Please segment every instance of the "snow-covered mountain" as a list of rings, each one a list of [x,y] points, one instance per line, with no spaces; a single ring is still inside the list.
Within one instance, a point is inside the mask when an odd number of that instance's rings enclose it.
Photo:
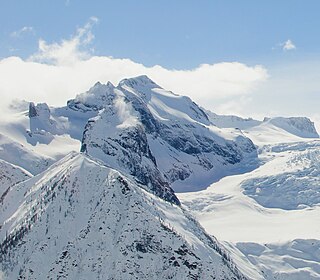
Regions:
[[[49,279],[63,278],[74,279],[286,279],[319,279],[319,227],[318,218],[320,213],[319,182],[319,136],[311,120],[302,117],[266,118],[262,121],[216,114],[201,108],[190,99],[165,90],[145,76],[121,80],[118,85],[97,83],[87,91],[68,101],[65,107],[53,108],[44,103],[16,102],[12,108],[12,114],[0,120],[0,238],[1,260],[0,279]],[[210,236],[189,213],[194,214]]]
[[[218,127],[223,128],[237,128],[243,130],[245,130],[262,126],[263,127],[271,129],[278,129],[280,134],[282,131],[290,134],[290,138],[293,135],[297,136],[301,138],[319,138],[319,135],[315,127],[315,125],[309,118],[303,117],[275,117],[271,118],[265,117],[263,121],[256,120],[251,118],[242,118],[237,116],[229,115],[219,115],[212,112],[208,110],[203,109],[206,113],[209,119],[212,123]]]
[[[113,114],[119,114],[120,122],[127,118],[131,121],[136,120],[134,126],[139,126],[143,136],[147,138],[148,146],[155,160],[157,167],[162,174],[165,180],[172,184],[173,188],[177,190],[195,190],[203,188],[208,181],[215,181],[228,174],[237,173],[240,162],[248,161],[250,164],[256,156],[256,151],[253,143],[239,131],[234,129],[224,130],[218,128],[211,123],[206,113],[188,97],[180,96],[163,89],[145,76],[125,79],[116,87],[110,83],[105,84],[97,83],[87,92],[77,95],[75,99],[68,101],[67,106],[59,108],[51,108],[45,103],[35,105],[31,102],[27,112],[17,113],[16,118],[8,123],[0,124],[0,132],[14,139],[26,149],[34,151],[35,155],[40,156],[48,161],[46,167],[71,151],[79,151],[79,143],[83,137],[83,130],[89,119],[85,134],[95,122],[100,122],[100,129],[107,129],[102,125],[109,126],[108,121],[99,121],[101,117],[108,118]],[[89,132],[92,136],[89,143],[89,137],[84,136],[82,149],[90,149],[98,144],[94,141],[95,133]],[[128,130],[128,122],[114,132]],[[43,170],[29,169],[34,175]],[[101,137],[97,133],[96,138]]]
[[[35,175],[71,151],[79,151],[80,141],[82,141],[82,151],[94,155],[109,165],[112,157],[117,157],[113,161],[114,167],[133,174],[138,174],[139,180],[147,184],[150,179],[148,174],[157,173],[162,173],[161,185],[170,184],[175,191],[196,190],[205,188],[209,182],[216,181],[226,175],[253,169],[256,163],[257,153],[252,141],[243,135],[238,129],[221,129],[212,124],[205,112],[188,97],[180,96],[163,89],[145,76],[122,80],[116,87],[110,83],[105,84],[97,83],[85,93],[77,95],[75,99],[69,100],[66,106],[59,108],[50,108],[46,103],[36,104],[30,103],[26,111],[16,114],[15,118],[8,123],[0,124],[0,132],[18,142],[25,150],[32,151],[35,157],[40,157],[47,162],[42,164],[45,168],[30,168],[35,160],[31,158],[23,167]],[[141,166],[135,164],[143,159],[138,156],[142,150],[144,155],[141,168],[145,171],[133,169]],[[0,157],[15,164],[20,160],[20,156],[10,160],[6,157],[2,157],[0,152]],[[126,146],[128,138],[136,137],[129,146],[130,152]],[[139,139],[139,145],[135,147],[130,146],[133,142],[137,143]],[[114,153],[115,143],[119,151]],[[131,161],[125,164],[124,160]],[[16,154],[11,152],[12,157]]]
[[[85,111],[103,109],[96,118],[90,120],[85,129],[82,146],[82,151],[96,156],[101,160],[109,164],[116,161],[117,168],[123,168],[131,174],[139,174],[139,179],[148,184],[149,178],[142,178],[149,174],[161,172],[163,176],[162,185],[165,180],[177,191],[186,190],[197,190],[204,186],[207,181],[217,180],[226,174],[234,172],[241,162],[245,162],[249,157],[251,164],[257,155],[256,150],[250,139],[246,138],[241,132],[234,129],[222,130],[211,124],[206,113],[187,97],[176,95],[163,89],[145,76],[122,80],[116,88],[110,83],[106,85],[97,84],[87,92],[78,96],[67,104]],[[146,171],[134,170],[137,166],[136,161],[142,162],[141,168]],[[128,146],[129,139],[140,145],[134,146],[131,141]],[[122,151],[122,159],[117,151]],[[124,162],[129,157],[131,162]],[[144,155],[142,160],[138,155]]]
[[[277,117],[275,118],[266,118],[265,117],[264,122],[269,123],[299,137],[306,138],[319,138],[319,136],[316,130],[313,122],[309,119],[305,117],[290,117],[286,118],[282,117]]]
[[[195,220],[180,207],[165,201],[145,191],[142,186],[118,171],[104,166],[82,154],[72,153],[55,164],[45,172],[18,185],[9,191],[3,203],[0,204],[1,243],[0,250],[1,269],[5,279],[61,279],[231,279],[245,279],[216,240],[207,235]]]
[[[61,108],[51,108],[45,103],[37,104],[29,103],[26,111],[16,110],[27,105],[15,106],[15,115],[9,121],[0,123],[0,131],[4,134],[0,154],[10,162],[19,162],[36,176],[26,173],[25,178],[19,179],[22,175],[9,170],[16,182],[25,181],[5,189],[0,205],[1,270],[7,279],[26,278],[38,279],[62,277],[72,279],[180,279],[246,279],[217,240],[207,235],[198,223],[180,206],[180,202],[171,187],[177,181],[183,182],[192,177],[191,186],[196,187],[195,181],[201,177],[220,178],[226,172],[235,172],[238,164],[257,157],[256,149],[250,140],[237,130],[222,130],[212,125],[207,116],[190,98],[179,96],[164,90],[145,76],[122,80],[116,88],[110,83],[104,85],[97,83],[87,92],[80,94]],[[81,154],[72,153],[59,160],[67,152],[73,149],[81,141]]]

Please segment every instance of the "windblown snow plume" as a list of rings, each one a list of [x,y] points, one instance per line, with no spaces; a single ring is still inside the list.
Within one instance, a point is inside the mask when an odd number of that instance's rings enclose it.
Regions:
[[[124,97],[119,94],[115,100],[114,103],[115,108],[118,116],[121,123],[117,126],[118,128],[123,129],[129,127],[135,126],[140,123],[137,116],[136,116],[132,107],[130,103],[126,103]]]

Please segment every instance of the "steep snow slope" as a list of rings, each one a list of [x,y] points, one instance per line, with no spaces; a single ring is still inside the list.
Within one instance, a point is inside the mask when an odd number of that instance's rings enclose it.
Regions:
[[[320,279],[319,261],[320,219],[319,178],[320,164],[319,166],[320,143],[318,139],[305,139],[292,134],[268,121],[243,131],[259,148],[260,167],[249,173],[226,177],[202,192],[179,194],[179,198],[182,203],[192,210],[200,222],[209,233],[214,231],[218,238],[224,241],[240,266],[243,261],[249,260],[261,273],[261,277],[256,279]]]
[[[0,159],[4,160],[12,164],[17,165],[23,168],[33,174],[37,174],[47,169],[49,165],[53,163],[54,159],[50,157],[40,154],[30,149],[9,137],[0,134]]]
[[[2,160],[0,160],[0,203],[2,202],[5,196],[11,187],[18,183],[26,180],[33,176],[32,175],[26,171],[19,167]]]
[[[73,153],[64,158],[43,173],[22,183],[11,189],[0,206],[1,269],[6,279],[111,279],[245,279],[229,259],[219,244],[205,233],[196,221],[180,207],[165,201],[147,192],[133,180],[113,169],[104,166],[84,155]]]
[[[27,105],[23,103],[19,106],[19,102],[6,116],[0,120],[0,158],[16,165],[19,165],[33,174],[37,174],[47,169],[49,165],[61,158],[71,151],[79,151],[80,147],[80,141],[72,138],[70,135],[61,131],[57,134],[53,134],[53,131],[58,132],[52,127],[59,127],[64,125],[69,127],[69,123],[67,123],[65,118],[58,119],[56,118],[53,120],[51,116],[47,118],[50,110],[46,104],[40,104],[36,106],[33,104]],[[78,128],[78,130],[83,130],[83,128]]]

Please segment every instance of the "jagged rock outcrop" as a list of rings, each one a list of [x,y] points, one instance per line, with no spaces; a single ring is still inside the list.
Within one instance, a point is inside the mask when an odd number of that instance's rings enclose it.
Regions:
[[[174,194],[168,183],[163,177],[157,166],[156,160],[150,150],[146,133],[143,127],[137,118],[130,114],[131,106],[118,96],[117,104],[119,105],[106,107],[102,113],[97,117],[89,121],[85,128],[82,144],[81,151],[95,158],[102,160],[105,164],[132,176],[140,183],[144,185],[146,189],[166,200],[179,205],[180,203],[178,199]]]
[[[28,114],[29,118],[32,118],[38,116],[38,114],[35,104],[32,102],[30,102],[29,105],[29,110]]]

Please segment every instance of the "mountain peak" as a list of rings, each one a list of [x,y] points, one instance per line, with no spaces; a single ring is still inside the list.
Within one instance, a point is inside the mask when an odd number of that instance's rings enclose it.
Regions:
[[[141,75],[136,77],[131,78],[127,78],[120,81],[119,86],[123,86],[124,85],[135,88],[136,87],[141,87],[158,88],[162,88],[153,81],[146,75]]]
[[[78,110],[85,111],[97,111],[102,109],[107,103],[112,101],[114,96],[114,92],[113,91],[115,87],[111,82],[107,82],[107,84],[103,84],[98,81],[87,91],[83,93],[77,95],[75,98],[68,101],[68,107]]]

